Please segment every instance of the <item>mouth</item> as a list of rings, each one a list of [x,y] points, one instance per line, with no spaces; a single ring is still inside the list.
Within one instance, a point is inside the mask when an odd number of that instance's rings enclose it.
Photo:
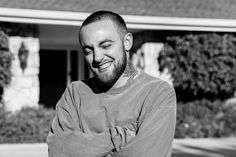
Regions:
[[[109,62],[105,62],[98,65],[98,68],[99,72],[102,72],[106,70],[111,66],[112,62],[110,60]]]

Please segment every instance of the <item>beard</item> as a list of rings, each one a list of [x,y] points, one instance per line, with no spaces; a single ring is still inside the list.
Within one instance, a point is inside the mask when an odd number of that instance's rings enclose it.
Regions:
[[[114,85],[117,80],[118,80],[125,70],[127,63],[127,56],[125,50],[123,50],[123,54],[121,60],[119,60],[115,63],[113,65],[113,69],[109,70],[110,71],[106,71],[103,73],[95,74],[96,78],[103,84],[107,86],[111,86]]]

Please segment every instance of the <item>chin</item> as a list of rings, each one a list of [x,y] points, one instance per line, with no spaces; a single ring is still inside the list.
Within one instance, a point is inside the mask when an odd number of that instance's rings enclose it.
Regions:
[[[122,74],[124,71],[126,66],[125,65],[127,64],[122,64],[112,67],[110,67],[106,70],[102,72],[98,72],[97,71],[96,76],[101,83],[106,84],[110,86],[111,86],[116,83],[116,82]],[[126,63],[125,61],[124,63]]]
[[[105,73],[101,74],[101,73],[98,75],[97,76],[98,79],[101,83],[111,86],[118,80],[119,76],[120,75],[116,75],[118,74],[113,72],[111,73],[107,73],[109,72]]]
[[[98,78],[98,80],[104,84],[106,84],[110,85],[115,83],[117,79],[115,77],[101,76],[96,77]]]

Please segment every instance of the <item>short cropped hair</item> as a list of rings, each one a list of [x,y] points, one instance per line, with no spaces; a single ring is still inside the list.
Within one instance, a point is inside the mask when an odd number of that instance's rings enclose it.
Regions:
[[[80,30],[85,26],[92,23],[104,20],[111,20],[123,35],[124,35],[128,33],[128,30],[126,24],[124,20],[119,14],[109,11],[101,10],[103,11],[98,11],[93,13],[86,18],[82,24],[81,28],[80,29]]]

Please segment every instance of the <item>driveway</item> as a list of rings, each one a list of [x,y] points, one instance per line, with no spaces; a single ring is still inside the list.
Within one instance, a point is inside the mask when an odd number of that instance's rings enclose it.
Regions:
[[[172,157],[236,157],[236,139],[234,136],[234,138],[230,138],[210,139],[176,139],[174,140]]]
[[[175,139],[173,145],[173,150],[172,157],[236,157],[236,137],[231,138],[209,139]],[[44,142],[39,144],[0,144],[0,157],[48,157],[47,150],[47,146]]]

